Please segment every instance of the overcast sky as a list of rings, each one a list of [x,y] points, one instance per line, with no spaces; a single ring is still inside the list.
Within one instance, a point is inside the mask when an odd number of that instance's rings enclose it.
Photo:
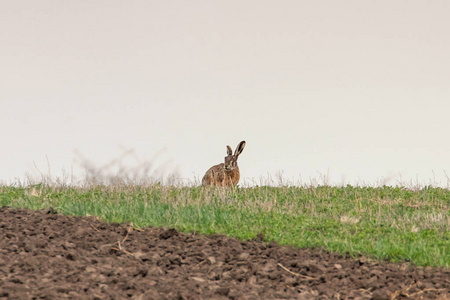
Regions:
[[[150,161],[178,174],[187,182],[201,177],[210,166],[222,162],[228,145],[234,149],[242,139],[248,142],[239,160],[242,182],[259,182],[260,178],[282,172],[286,180],[305,183],[327,175],[330,183],[363,183],[432,182],[448,186],[450,171],[450,1],[437,1],[333,1],[116,1],[3,1],[0,10],[0,129],[0,181],[7,182],[50,169],[53,175],[81,174],[80,155],[99,166],[119,156],[127,149],[133,149],[139,163]]]

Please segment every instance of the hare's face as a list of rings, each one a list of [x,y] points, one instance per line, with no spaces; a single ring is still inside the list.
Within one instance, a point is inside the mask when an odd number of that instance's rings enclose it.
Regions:
[[[237,156],[233,155],[229,155],[225,157],[224,167],[226,171],[233,171],[237,166]]]

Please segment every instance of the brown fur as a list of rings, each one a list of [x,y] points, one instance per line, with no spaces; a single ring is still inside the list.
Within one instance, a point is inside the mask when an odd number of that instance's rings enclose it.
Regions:
[[[237,162],[238,157],[242,152],[245,146],[245,141],[241,141],[238,145],[233,156],[231,146],[227,146],[227,155],[225,158],[225,162],[214,166],[209,169],[205,174],[202,180],[202,185],[205,186],[213,185],[216,186],[231,186],[235,185],[239,182],[240,176],[239,168]]]

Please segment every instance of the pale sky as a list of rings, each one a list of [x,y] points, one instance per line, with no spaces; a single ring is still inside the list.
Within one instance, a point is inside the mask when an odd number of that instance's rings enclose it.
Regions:
[[[0,181],[8,183],[29,174],[47,173],[49,164],[52,176],[71,173],[77,176],[82,173],[76,151],[96,164],[101,165],[119,156],[126,149],[133,149],[140,162],[151,160],[176,172],[187,182],[201,177],[210,166],[223,162],[227,144],[234,148],[243,139],[248,143],[239,160],[241,183],[259,183],[260,177],[275,176],[281,171],[288,181],[305,183],[326,176],[334,184],[418,182],[449,186],[450,171],[450,1],[436,1],[333,1],[116,1],[31,1],[25,1],[2,1],[0,12],[0,108],[1,112]]]

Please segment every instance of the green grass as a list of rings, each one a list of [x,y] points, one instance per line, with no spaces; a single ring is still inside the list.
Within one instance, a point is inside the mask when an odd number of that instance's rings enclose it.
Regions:
[[[361,254],[380,259],[387,259],[395,262],[410,261],[417,265],[450,267],[450,190],[430,187],[415,191],[398,187],[333,187],[329,186],[309,187],[265,187],[243,188],[204,188],[200,187],[186,188],[167,187],[156,185],[144,187],[136,186],[94,186],[85,188],[49,187],[41,184],[27,187],[0,186],[0,206],[6,206],[36,209],[52,207],[61,213],[80,216],[95,215],[108,222],[132,222],[136,227],[159,226],[173,227],[181,231],[194,231],[207,234],[220,233],[243,239],[250,239],[262,232],[266,241],[273,240],[281,244],[302,247],[322,247],[328,250],[354,255]]]

